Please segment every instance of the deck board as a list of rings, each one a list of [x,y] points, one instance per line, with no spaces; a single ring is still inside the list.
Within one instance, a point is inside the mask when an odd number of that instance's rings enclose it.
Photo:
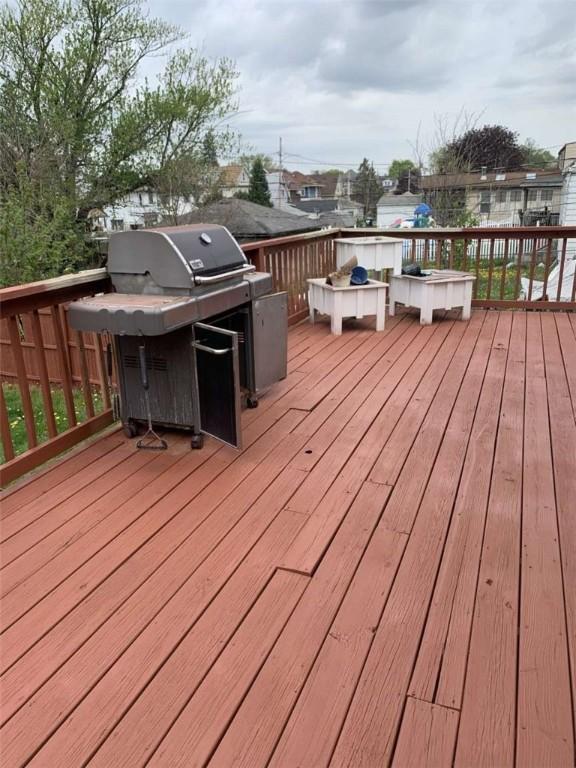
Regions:
[[[300,768],[323,766],[566,766],[574,764],[574,692],[576,688],[576,461],[576,322],[568,313],[474,312],[469,322],[460,322],[455,313],[437,313],[435,324],[421,328],[416,313],[397,314],[378,335],[370,321],[346,321],[342,337],[331,337],[326,323],[302,324],[289,331],[289,375],[260,399],[260,408],[243,412],[244,448],[240,453],[207,439],[204,450],[190,453],[186,439],[170,434],[167,454],[143,455],[118,430],[99,438],[3,495],[0,540],[2,765],[131,767],[145,765]]]

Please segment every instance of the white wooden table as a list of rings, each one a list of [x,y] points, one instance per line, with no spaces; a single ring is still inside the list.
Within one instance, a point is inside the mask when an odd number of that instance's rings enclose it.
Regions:
[[[420,309],[420,323],[424,325],[432,323],[434,309],[444,309],[449,310],[455,307],[462,307],[462,320],[469,320],[471,311],[472,288],[475,277],[469,273],[450,270],[431,270],[431,274],[426,277],[415,277],[406,275],[394,276],[390,277],[389,304],[389,313],[392,317],[395,312],[395,304],[399,303]]]
[[[310,312],[310,321],[314,323],[315,311],[331,316],[331,332],[339,336],[342,332],[342,319],[346,317],[354,317],[358,319],[372,315],[376,315],[376,331],[384,331],[387,283],[371,280],[366,285],[339,288],[326,284],[325,278],[308,279],[308,297]]]
[[[336,264],[338,269],[347,261],[355,255],[358,260],[358,264],[368,270],[378,271],[382,279],[383,270],[391,268],[395,275],[401,274],[404,240],[399,238],[371,236],[373,237],[344,238],[335,240],[336,246]]]

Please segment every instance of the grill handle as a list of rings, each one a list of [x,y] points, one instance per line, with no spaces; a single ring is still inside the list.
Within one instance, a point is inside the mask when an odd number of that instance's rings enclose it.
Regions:
[[[197,342],[193,342],[192,345],[195,348],[208,353],[216,355],[223,355],[228,353],[232,350],[228,348],[226,349],[216,349],[202,344]]]
[[[212,284],[227,280],[229,278],[255,271],[256,267],[249,264],[241,268],[231,271],[211,276],[195,276],[195,283],[199,285],[208,284]]]

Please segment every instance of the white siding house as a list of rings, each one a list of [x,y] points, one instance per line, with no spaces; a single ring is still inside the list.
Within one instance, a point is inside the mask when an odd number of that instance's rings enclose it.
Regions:
[[[179,195],[167,196],[150,189],[143,189],[130,193],[127,197],[108,206],[90,217],[95,231],[122,231],[132,229],[137,229],[158,224],[164,218],[178,216],[188,213],[195,209],[195,205],[189,195]]]

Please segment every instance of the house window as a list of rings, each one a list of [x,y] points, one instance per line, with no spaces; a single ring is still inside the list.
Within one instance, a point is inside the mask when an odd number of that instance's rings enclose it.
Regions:
[[[121,219],[112,219],[111,222],[111,227],[113,231],[123,231],[124,227],[124,221]]]
[[[541,191],[541,200],[547,202],[548,202],[552,201],[553,197],[553,190],[549,189],[546,189]]]
[[[480,194],[480,213],[490,213],[491,193],[490,191],[482,191]]]
[[[499,203],[506,203],[507,199],[507,191],[505,190],[500,190],[496,192],[496,202]]]
[[[151,191],[149,191],[148,194],[148,202],[151,204],[155,203],[154,202],[154,193]]]
[[[513,202],[521,202],[522,198],[522,191],[518,189],[514,189],[516,190],[511,190],[510,195],[510,201]]]
[[[139,205],[142,206],[143,204],[143,197],[141,193],[138,193],[138,195]]]
[[[534,189],[530,189],[528,192],[528,200],[529,202],[536,201],[538,198],[538,190]]]

